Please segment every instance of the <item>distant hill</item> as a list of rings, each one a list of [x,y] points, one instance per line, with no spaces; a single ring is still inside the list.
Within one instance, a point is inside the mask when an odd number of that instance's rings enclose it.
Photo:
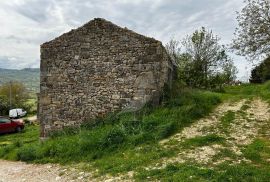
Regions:
[[[21,70],[9,69],[4,69],[0,68],[0,85],[2,85],[4,83],[11,81],[16,81],[20,82],[24,84],[28,90],[35,92],[39,92],[40,76],[40,69],[38,68],[26,68]]]

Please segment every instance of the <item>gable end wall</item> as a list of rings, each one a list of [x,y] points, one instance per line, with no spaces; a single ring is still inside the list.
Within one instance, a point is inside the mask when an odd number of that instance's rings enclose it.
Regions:
[[[66,126],[77,126],[84,122],[95,118],[104,116],[111,112],[122,110],[132,110],[141,108],[146,102],[153,101],[158,102],[165,84],[170,84],[173,70],[170,60],[164,48],[160,42],[153,39],[142,36],[129,30],[118,27],[109,22],[100,20],[95,21],[61,36],[50,42],[46,43],[41,46],[41,79],[39,103],[39,117],[41,121],[41,136],[47,136],[51,131],[61,129]]]

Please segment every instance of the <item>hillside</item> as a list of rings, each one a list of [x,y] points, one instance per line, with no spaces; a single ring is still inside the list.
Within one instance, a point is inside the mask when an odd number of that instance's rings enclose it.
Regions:
[[[4,69],[0,68],[0,85],[7,82],[12,81],[17,81],[24,84],[28,90],[35,92],[39,92],[40,76],[40,72],[39,68],[26,68],[21,70],[9,69]]]
[[[120,113],[116,115],[112,115],[102,121],[88,123],[79,129],[68,128],[62,132],[56,133],[49,139],[41,143],[39,139],[39,126],[28,126],[23,134],[7,135],[0,138],[0,158],[11,160],[18,160],[39,163],[58,163],[66,165],[54,168],[60,173],[55,178],[64,179],[74,175],[74,168],[78,169],[78,182],[83,178],[92,181],[136,181],[176,181],[180,180],[185,181],[266,181],[270,178],[270,140],[269,136],[270,120],[270,109],[269,105],[270,99],[270,82],[262,85],[245,85],[226,88],[223,93],[187,89],[179,90],[173,94],[171,99],[167,100],[163,105],[157,108],[146,107],[139,112],[131,113]],[[22,168],[26,170],[35,166],[22,164]],[[41,164],[39,171],[44,170]],[[1,162],[8,166],[8,162]],[[15,164],[11,163],[10,169]]]

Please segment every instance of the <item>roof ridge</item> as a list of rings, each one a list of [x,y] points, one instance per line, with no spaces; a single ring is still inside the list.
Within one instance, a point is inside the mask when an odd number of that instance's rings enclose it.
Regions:
[[[87,27],[88,26],[93,24],[93,23],[97,24],[98,23],[103,23],[111,25],[119,29],[121,29],[133,34],[140,37],[146,38],[154,42],[160,42],[161,44],[161,41],[157,40],[152,37],[148,37],[144,35],[138,33],[125,27],[124,28],[119,26],[116,24],[112,23],[112,22],[107,20],[103,18],[95,18],[80,26],[78,28],[72,29],[69,31],[53,39],[42,44],[41,45],[41,46],[45,46],[45,45],[58,40],[64,36],[76,31]]]

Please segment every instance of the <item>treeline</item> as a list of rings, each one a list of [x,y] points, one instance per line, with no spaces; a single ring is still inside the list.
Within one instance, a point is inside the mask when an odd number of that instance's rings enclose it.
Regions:
[[[203,26],[201,29],[197,30],[193,33],[191,35],[187,35],[182,41],[178,41],[173,39],[166,45],[167,52],[168,52],[174,64],[177,68],[178,81],[184,85],[195,88],[210,89],[221,89],[224,85],[232,83],[236,78],[237,70],[233,63],[233,61],[228,55],[227,50],[225,46],[219,44],[219,37],[213,34],[212,30],[206,30]]]

